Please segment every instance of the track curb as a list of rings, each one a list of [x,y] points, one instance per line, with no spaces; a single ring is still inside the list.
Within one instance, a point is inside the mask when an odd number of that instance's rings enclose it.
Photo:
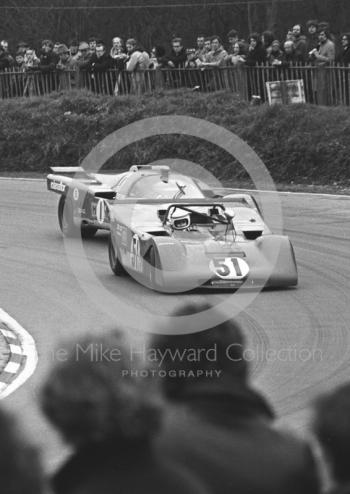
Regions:
[[[36,367],[38,361],[38,357],[34,340],[30,334],[16,321],[4,311],[0,308],[0,332],[8,347],[9,352],[9,356],[8,360],[0,374],[0,399],[3,399],[14,391],[26,381],[33,373]]]

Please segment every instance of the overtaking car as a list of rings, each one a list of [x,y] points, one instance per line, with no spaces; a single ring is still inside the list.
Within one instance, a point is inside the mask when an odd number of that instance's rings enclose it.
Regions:
[[[75,236],[79,231],[84,238],[93,237],[99,229],[106,230],[110,229],[109,203],[113,202],[117,204],[121,200],[129,198],[150,198],[175,199],[180,197],[186,199],[193,198],[198,199],[214,196],[220,197],[229,193],[231,189],[212,188],[203,182],[189,176],[171,171],[168,166],[146,165],[137,166],[133,165],[127,172],[115,174],[101,173],[88,173],[81,167],[51,167],[52,173],[47,176],[47,189],[60,195],[58,206],[58,222],[61,230],[65,236]]]

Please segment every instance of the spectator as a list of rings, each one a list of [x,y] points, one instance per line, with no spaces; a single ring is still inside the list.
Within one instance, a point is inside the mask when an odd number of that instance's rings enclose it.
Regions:
[[[7,54],[4,50],[2,46],[0,46],[0,71],[8,70],[10,67],[11,66],[9,58]]]
[[[167,65],[166,55],[166,51],[164,47],[162,46],[154,46],[151,51],[150,63],[149,68],[155,69],[160,68],[165,68]]]
[[[201,63],[200,66],[207,67],[218,67],[226,65],[227,60],[228,58],[228,54],[224,48],[223,48],[221,40],[219,36],[215,35],[211,37],[211,51],[207,55],[204,62]]]
[[[318,21],[316,20],[308,20],[306,24],[308,32],[307,37],[307,52],[309,52],[318,47],[319,43],[318,36]]]
[[[350,63],[350,33],[344,33],[341,38],[341,40],[342,48],[338,58],[338,62],[343,65],[349,65]]]
[[[0,44],[9,62],[11,68],[14,64],[14,60],[12,56],[9,51],[9,45],[7,40],[2,40]]]
[[[197,67],[196,49],[194,48],[188,48],[187,50],[186,48],[187,59],[185,63],[185,68],[192,69]]]
[[[113,60],[109,54],[106,50],[105,46],[102,40],[96,40],[96,46],[95,53],[91,57],[88,68],[91,74],[92,88],[95,92],[106,94],[113,94],[114,86],[112,77],[109,77],[110,74],[107,73],[109,69],[113,68]]]
[[[262,43],[264,48],[266,52],[267,58],[271,52],[272,48],[272,42],[273,42],[275,38],[274,34],[270,31],[264,31],[262,34]]]
[[[295,42],[295,38],[294,34],[292,30],[288,30],[287,32],[285,41],[293,41],[293,43]]]
[[[139,95],[143,93],[146,89],[145,80],[145,76],[144,72],[149,68],[150,62],[148,53],[144,51],[140,46],[139,48],[137,41],[133,38],[129,38],[126,43],[127,52],[129,57],[127,62],[126,69],[131,75],[131,82],[132,90],[133,94]]]
[[[284,53],[281,49],[279,40],[275,40],[272,42],[270,55],[268,57],[268,63],[273,66],[281,66],[283,61],[283,57]]]
[[[329,36],[329,32],[324,30],[320,30],[318,35],[319,39],[319,48],[312,51],[310,55],[312,60],[314,60],[317,66],[327,65],[335,61],[335,44],[330,40]]]
[[[195,60],[204,61],[206,54],[208,53],[206,48],[205,45],[205,36],[203,35],[198,35],[197,38],[197,48],[195,51],[195,57],[194,55]]]
[[[235,50],[235,45],[239,40],[238,32],[234,29],[231,29],[227,35],[228,41],[228,51],[227,49],[228,54],[233,54]]]
[[[247,65],[251,66],[255,66],[257,64],[262,64],[266,62],[266,51],[261,42],[260,37],[258,33],[252,33],[249,38],[249,45],[247,57]]]
[[[331,475],[334,486],[332,490],[332,494],[350,494],[350,471],[349,467],[350,447],[350,386],[348,383],[339,387],[335,390],[323,395],[317,399],[314,406],[313,429],[318,440],[323,450],[324,456]]]
[[[208,54],[211,50],[211,37],[207,37],[206,39],[205,37],[204,49],[205,47],[205,54]]]
[[[28,49],[25,54],[24,57],[24,66],[26,71],[32,71],[38,69],[40,62],[40,60],[36,55],[35,51],[32,49]]]
[[[90,49],[88,43],[83,41],[79,45],[79,49],[78,56],[77,65],[80,70],[84,70],[88,68],[90,63],[91,57]]]
[[[56,41],[53,46],[53,52],[56,56],[57,54],[57,59],[58,57],[58,50],[59,46],[63,43],[59,41]]]
[[[58,57],[53,51],[53,44],[51,40],[43,40],[41,53],[39,59],[40,60],[39,67],[42,72],[49,72],[55,70],[56,66],[58,62]]]
[[[284,53],[282,57],[282,64],[284,67],[288,67],[292,66],[301,61],[296,53],[295,48],[294,42],[290,40],[284,42]]]
[[[95,52],[91,57],[89,67],[90,67],[90,71],[94,73],[98,73],[105,72],[113,66],[113,61],[110,55],[106,51],[105,44],[101,41],[97,41]],[[90,49],[91,51],[91,46]]]
[[[24,63],[25,63],[24,59],[24,55],[22,51],[18,51],[16,54],[15,59],[15,68],[20,71],[24,71],[25,70],[25,66]]]
[[[155,363],[157,371],[162,370],[166,375],[161,381],[165,395],[169,401],[168,412],[165,418],[163,433],[158,441],[160,455],[170,456],[174,461],[186,466],[205,483],[211,494],[231,494],[236,492],[240,494],[310,494],[319,492],[318,480],[312,455],[307,445],[286,433],[278,431],[273,425],[273,413],[267,401],[248,384],[248,365],[244,357],[244,339],[239,325],[234,321],[227,321],[211,329],[191,334],[191,325],[187,327],[189,334],[179,336],[159,334],[153,335],[150,345],[151,350],[169,356]],[[172,315],[177,317],[192,315],[211,308],[207,305],[197,305],[187,304]],[[193,357],[187,359],[186,352]],[[176,354],[184,357],[172,358]]]
[[[79,57],[79,42],[76,40],[72,40],[69,45],[69,50],[72,60],[77,61]]]
[[[234,67],[240,66],[246,62],[245,47],[243,43],[241,42],[236,42],[234,45],[233,49],[233,53],[231,55],[230,54],[228,59]]]
[[[183,45],[182,43],[182,39],[180,38],[173,38],[172,43],[171,41],[172,47],[171,51],[168,57],[168,66],[171,68],[184,68],[187,58],[186,50]]]
[[[95,54],[97,43],[97,38],[94,36],[90,36],[90,38],[88,40],[90,52],[91,56]]]
[[[17,425],[8,414],[0,409],[0,462],[1,484],[1,489],[4,494],[42,494],[44,491],[44,485],[42,471],[37,451],[23,440],[23,435],[19,433]]]
[[[73,454],[53,477],[52,486],[55,494],[116,494],[120,493],[137,494],[200,494],[204,492],[199,482],[188,474],[185,468],[179,467],[155,456],[153,446],[153,441],[161,426],[162,404],[152,383],[144,379],[132,376],[128,377],[123,374],[128,370],[141,369],[135,355],[130,359],[131,350],[120,333],[109,337],[83,340],[71,347],[64,362],[57,364],[47,379],[42,392],[42,406],[44,413],[74,450]]]
[[[298,61],[302,63],[306,62],[307,58],[307,42],[306,38],[302,33],[302,28],[300,24],[296,24],[293,28],[294,42],[295,50],[295,54]]]
[[[111,57],[114,61],[114,65],[118,70],[122,70],[125,69],[127,57],[127,55],[124,50],[124,46],[123,41],[120,37],[115,37],[112,41],[112,47],[110,51],[110,55]]]
[[[77,61],[71,56],[71,52],[65,44],[61,44],[58,49],[59,60],[57,64],[56,68],[59,72],[59,90],[69,90],[77,86],[77,71],[76,73],[77,65]]]

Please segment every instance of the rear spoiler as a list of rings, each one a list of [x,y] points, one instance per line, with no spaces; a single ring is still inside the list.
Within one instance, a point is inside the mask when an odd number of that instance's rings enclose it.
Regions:
[[[54,167],[50,167],[51,171],[55,174],[65,176],[71,177],[73,176],[77,178],[91,178],[90,174],[89,174],[80,166],[68,166],[58,167],[52,166]]]

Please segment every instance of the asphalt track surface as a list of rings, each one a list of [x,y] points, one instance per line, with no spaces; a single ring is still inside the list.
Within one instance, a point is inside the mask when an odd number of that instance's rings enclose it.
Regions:
[[[315,395],[347,380],[350,376],[350,339],[349,335],[350,309],[349,283],[350,277],[350,197],[342,197],[295,194],[284,194],[280,196],[283,208],[285,231],[293,241],[298,262],[300,283],[297,289],[266,291],[259,294],[253,302],[238,318],[244,326],[251,361],[251,373],[254,385],[269,396],[282,422],[303,434],[307,433],[308,405]],[[53,351],[64,338],[76,338],[87,333],[100,333],[117,325],[123,319],[121,313],[112,317],[85,294],[71,269],[57,222],[57,195],[46,192],[44,182],[0,180],[0,222],[1,226],[0,249],[0,306],[19,322],[35,339],[39,356],[38,368],[31,379],[2,403],[20,417],[23,428],[43,449],[45,461],[49,468],[55,466],[66,452],[58,438],[39,413],[37,404],[38,392],[43,379],[55,358]],[[102,233],[85,243],[87,256],[95,273],[108,290],[130,304],[130,310],[136,306],[156,314],[160,311],[164,314],[184,301],[205,299],[215,304],[228,295],[218,293],[167,295],[152,292],[128,278],[116,278],[111,274],[108,263],[106,235]],[[277,196],[272,194],[270,199],[275,201]]]

